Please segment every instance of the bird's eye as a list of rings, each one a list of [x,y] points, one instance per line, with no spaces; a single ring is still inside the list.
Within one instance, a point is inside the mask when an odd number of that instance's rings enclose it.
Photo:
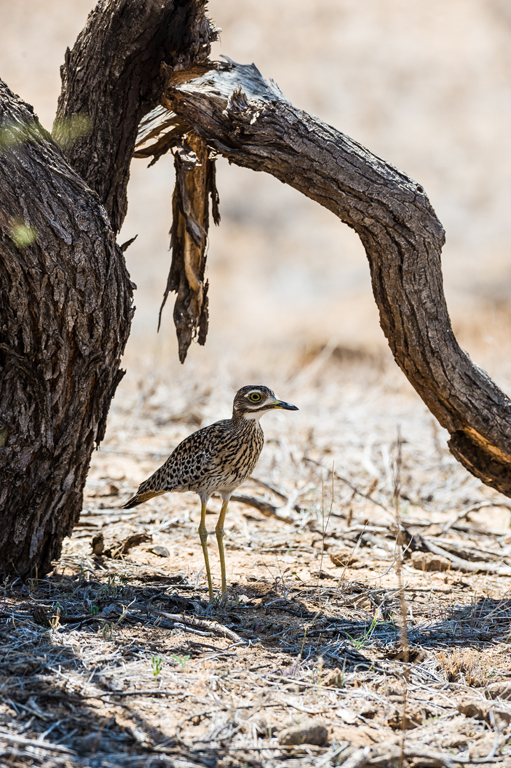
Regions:
[[[258,392],[253,392],[248,395],[248,396],[251,401],[255,403],[260,402],[262,398],[262,395]]]

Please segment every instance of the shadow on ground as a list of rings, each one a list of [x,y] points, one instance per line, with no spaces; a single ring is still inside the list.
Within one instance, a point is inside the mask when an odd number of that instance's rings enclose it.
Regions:
[[[340,588],[320,587],[283,590],[279,584],[257,583],[234,587],[228,603],[208,605],[204,594],[180,577],[165,579],[148,576],[132,584],[114,574],[64,576],[56,574],[42,580],[4,585],[0,632],[3,647],[0,665],[0,741],[3,756],[37,765],[148,765],[214,766],[227,752],[229,739],[240,727],[224,697],[198,711],[187,711],[187,689],[221,690],[224,694],[229,688],[229,668],[246,652],[247,669],[264,681],[280,681],[284,687],[314,686],[328,668],[340,671],[337,686],[352,678],[369,680],[376,674],[402,675],[399,605],[395,591],[371,590],[354,581]],[[463,605],[455,604],[440,614],[425,616],[414,606],[414,618],[407,622],[411,661],[420,661],[420,651],[475,647],[510,634],[511,600],[479,599]],[[364,619],[349,617],[363,597],[376,609]],[[203,720],[202,731],[191,746],[179,737],[190,723],[198,727]],[[149,705],[156,700],[165,702],[165,719]],[[159,672],[164,660],[173,665],[168,673]],[[206,668],[215,672],[201,682]]]

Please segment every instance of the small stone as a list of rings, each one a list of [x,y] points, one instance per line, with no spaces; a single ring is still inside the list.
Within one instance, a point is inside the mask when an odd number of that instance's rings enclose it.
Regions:
[[[462,701],[458,703],[457,708],[459,712],[467,717],[473,718],[477,720],[486,720],[489,710],[491,705],[486,702],[478,700],[470,700],[468,701]]]
[[[330,559],[334,566],[338,567],[342,567],[349,566],[357,562],[357,558],[352,556],[352,550],[338,550],[333,552],[329,552]]]
[[[451,569],[451,562],[446,558],[429,552],[413,551],[411,557],[411,562],[413,567],[418,570],[427,571],[446,571]]]
[[[93,554],[100,557],[103,553],[105,548],[104,541],[104,536],[102,532],[100,532],[92,538],[91,542],[91,546]]]
[[[320,746],[324,745],[328,740],[328,729],[320,720],[309,720],[299,725],[284,729],[279,736],[279,744],[286,746],[308,744]]]
[[[160,557],[165,558],[170,556],[170,552],[169,551],[166,547],[162,546],[154,546],[150,551],[154,554]]]
[[[485,690],[487,698],[494,699],[511,700],[511,680],[504,681],[496,682],[487,685]]]

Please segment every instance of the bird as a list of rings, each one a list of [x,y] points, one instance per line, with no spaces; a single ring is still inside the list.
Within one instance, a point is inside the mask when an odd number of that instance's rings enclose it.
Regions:
[[[207,546],[206,511],[207,502],[213,493],[219,493],[222,499],[221,509],[215,530],[218,546],[221,571],[221,599],[227,594],[226,571],[223,541],[225,517],[229,500],[233,492],[252,474],[264,445],[264,434],[258,420],[267,412],[275,409],[298,410],[296,406],[276,398],[274,392],[266,386],[256,385],[247,385],[238,390],[234,396],[232,418],[218,421],[193,433],[179,443],[164,464],[140,485],[135,495],[123,505],[123,509],[130,509],[156,496],[169,492],[180,492],[193,491],[198,494],[201,504],[201,518],[198,530],[204,557],[210,601],[214,599],[212,580]]]

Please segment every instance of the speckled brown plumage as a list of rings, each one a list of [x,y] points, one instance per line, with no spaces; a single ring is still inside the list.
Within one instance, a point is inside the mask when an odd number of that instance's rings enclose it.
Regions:
[[[154,474],[141,484],[135,497],[126,504],[124,508],[130,508],[156,495],[172,491],[182,492],[193,491],[206,500],[214,493],[232,491],[242,483],[252,472],[257,462],[264,443],[263,431],[258,421],[240,418],[222,420],[199,430],[182,441],[176,448],[167,460]]]
[[[137,493],[123,507],[129,509],[155,496],[168,492],[195,491],[201,499],[201,523],[199,530],[205,559],[209,590],[212,598],[212,585],[206,543],[205,512],[208,499],[214,492],[221,495],[223,504],[216,530],[222,571],[222,593],[226,592],[225,563],[223,553],[223,525],[228,501],[233,491],[252,474],[264,444],[264,435],[258,419],[267,411],[274,409],[297,410],[296,406],[277,400],[273,392],[265,386],[253,386],[242,387],[234,398],[232,418],[220,421],[199,430],[183,440],[175,449],[164,464],[139,486]]]

